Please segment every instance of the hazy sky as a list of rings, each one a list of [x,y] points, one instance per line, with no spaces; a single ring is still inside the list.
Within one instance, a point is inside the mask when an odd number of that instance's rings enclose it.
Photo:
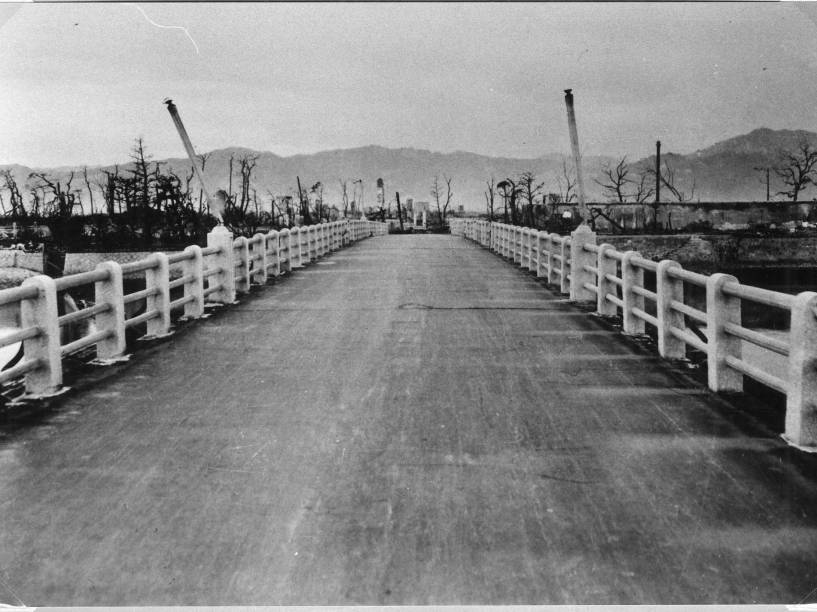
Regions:
[[[817,130],[817,10],[801,4],[448,4],[428,3],[406,4],[38,4],[0,5],[0,163],[55,165],[109,163],[126,159],[134,138],[140,134],[156,158],[184,154],[162,99],[174,98],[198,151],[236,145],[287,155],[373,144],[522,157],[569,151],[563,89],[573,87],[584,154],[646,156],[660,138],[666,151],[688,152],[758,127]]]

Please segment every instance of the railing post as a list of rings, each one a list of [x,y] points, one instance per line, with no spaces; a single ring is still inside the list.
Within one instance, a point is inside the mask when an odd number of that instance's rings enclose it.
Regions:
[[[292,262],[292,268],[298,268],[302,267],[301,231],[302,231],[300,227],[296,226],[289,230],[290,257]]]
[[[60,327],[58,321],[57,293],[54,279],[46,275],[37,275],[27,279],[22,283],[22,287],[34,287],[39,291],[35,298],[21,300],[21,328],[36,327],[41,331],[37,336],[24,340],[24,360],[29,361],[38,361],[39,367],[26,373],[25,380],[26,395],[36,397],[57,394],[62,386],[62,369]]]
[[[634,308],[644,311],[644,296],[636,293],[632,288],[637,287],[644,288],[644,270],[633,264],[632,259],[641,257],[639,252],[630,250],[623,254],[621,266],[623,311],[622,316],[622,326],[625,334],[638,335],[645,333],[645,321],[632,313]]]
[[[250,289],[251,278],[250,273],[249,247],[247,237],[240,236],[234,239],[234,250],[236,254],[235,269],[240,271],[235,274],[235,289],[236,293],[248,293]]]
[[[307,265],[311,263],[311,260],[309,252],[310,248],[309,243],[309,231],[308,226],[302,226],[300,234],[300,242],[302,250],[301,253],[301,261],[302,265]]]
[[[279,232],[276,230],[272,230],[267,234],[266,239],[265,248],[267,252],[268,264],[272,269],[272,276],[277,278],[281,274],[279,250]]]
[[[533,236],[536,230],[530,228],[525,229],[525,260],[522,265],[522,267],[529,271],[533,269]]]
[[[302,265],[308,265],[313,261],[312,252],[312,241],[311,226],[302,226],[300,229],[301,259]]]
[[[146,336],[161,337],[169,334],[171,325],[169,278],[169,267],[168,256],[164,253],[158,252],[151,255],[156,264],[145,271],[146,289],[152,289],[156,292],[146,298],[146,312],[153,310],[159,311],[159,316],[149,319],[146,324]]]
[[[794,445],[813,447],[817,446],[817,292],[802,292],[796,296],[792,305],[791,318],[789,365],[788,369],[790,377],[785,420],[785,439]]]
[[[522,228],[518,226],[514,226],[514,235],[513,256],[513,260],[515,264],[521,262],[522,254]]]
[[[191,301],[186,302],[184,306],[184,317],[191,319],[201,317],[204,313],[204,300],[203,257],[201,249],[198,245],[192,245],[185,248],[185,252],[193,255],[183,262],[183,275],[188,276],[193,276],[192,280],[184,284],[184,297],[194,297]]]
[[[289,229],[285,228],[279,233],[279,244],[278,257],[280,266],[279,268],[281,272],[291,272],[292,268],[290,244],[291,244]],[[286,258],[283,262],[281,256],[281,251],[286,251]]]
[[[597,266],[598,271],[597,284],[597,312],[599,315],[614,316],[618,313],[617,305],[605,298],[608,294],[617,295],[617,285],[607,279],[607,275],[617,276],[618,261],[612,257],[607,253],[617,251],[614,247],[607,243],[603,243],[599,248],[597,255]]]
[[[319,235],[317,226],[311,225],[309,231],[311,240],[310,251],[310,262],[317,260],[318,256],[319,244]]]
[[[105,339],[98,341],[96,345],[97,353],[96,361],[100,363],[108,363],[117,361],[122,359],[126,349],[123,277],[120,264],[113,261],[106,261],[97,265],[96,269],[107,271],[106,279],[95,282],[95,301],[96,305],[108,304],[108,310],[95,315],[95,325],[99,331],[108,330],[109,334]]]
[[[569,277],[572,265],[570,261],[570,240],[568,236],[562,236],[560,239],[560,255],[561,259],[560,278],[560,293],[565,294],[570,294],[570,289],[571,283]]]
[[[214,255],[212,259],[214,266],[219,269],[218,273],[208,277],[208,286],[220,285],[220,289],[211,293],[208,297],[210,302],[223,303],[235,303],[235,276],[234,253],[233,235],[224,225],[217,225],[207,236],[207,247],[219,247],[219,253]]]
[[[538,267],[539,253],[539,248],[538,241],[539,231],[535,229],[530,229],[529,233],[528,244],[529,253],[527,270],[536,272]],[[535,257],[533,256],[535,251]]]
[[[668,271],[673,268],[679,269],[683,266],[672,260],[663,260],[658,263],[656,273],[656,308],[658,347],[659,354],[663,357],[671,359],[681,359],[685,357],[685,342],[671,333],[671,327],[685,329],[684,315],[671,307],[672,301],[684,302],[684,292],[683,281],[669,276]]]
[[[537,253],[538,251],[536,273],[537,278],[547,278],[548,275],[547,270],[549,263],[549,251],[550,251],[548,243],[550,238],[548,232],[540,231],[537,235]]]
[[[706,306],[708,387],[714,391],[743,391],[743,374],[727,365],[726,356],[741,357],[742,340],[725,332],[724,325],[729,322],[741,326],[741,302],[740,298],[723,293],[723,286],[727,283],[739,283],[738,279],[730,274],[716,273],[706,279]]]
[[[570,301],[591,301],[596,299],[596,295],[585,287],[585,283],[596,284],[593,273],[585,270],[584,265],[593,267],[597,260],[595,253],[585,250],[584,245],[589,244],[596,245],[596,234],[586,225],[582,224],[571,233],[570,252]]]
[[[560,236],[555,233],[551,233],[548,235],[547,274],[547,282],[550,286],[560,282],[556,272],[555,264],[557,252],[557,244],[560,251],[559,255],[565,255],[561,253]]]
[[[252,282],[261,285],[266,285],[268,278],[268,261],[266,245],[266,239],[264,233],[256,233],[251,240],[252,246],[252,257],[255,262],[256,268],[252,275]]]

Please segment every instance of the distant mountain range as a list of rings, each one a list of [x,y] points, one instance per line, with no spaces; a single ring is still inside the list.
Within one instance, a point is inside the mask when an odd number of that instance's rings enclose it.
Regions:
[[[556,179],[562,175],[562,162],[569,159],[567,155],[551,154],[532,159],[499,158],[464,152],[442,153],[410,148],[391,149],[376,145],[284,157],[271,153],[236,147],[213,151],[206,164],[205,178],[215,188],[226,188],[228,184],[228,161],[231,156],[253,155],[258,157],[252,179],[260,199],[268,202],[270,193],[281,195],[296,192],[296,177],[300,177],[302,187],[308,188],[320,180],[324,186],[324,200],[333,205],[341,202],[340,179],[347,180],[351,198],[354,179],[363,179],[365,207],[376,202],[376,179],[384,179],[387,199],[393,200],[396,192],[400,192],[401,200],[431,201],[430,188],[434,175],[452,177],[453,206],[462,205],[471,210],[485,210],[485,181],[493,176],[497,181],[529,171],[545,183],[544,192],[559,192]],[[794,150],[804,140],[817,147],[817,132],[761,129],[729,139],[687,155],[662,152],[662,158],[673,168],[679,188],[689,194],[694,180],[694,201],[765,201],[765,173],[756,169],[779,165],[781,150]],[[17,165],[7,165],[0,168],[11,170],[20,186],[24,186],[31,171],[43,172],[64,183],[73,169],[76,174],[71,189],[81,189],[85,203],[89,198],[82,177],[82,167],[34,168]],[[605,164],[615,164],[618,160],[612,157],[585,157],[583,164],[588,200],[605,202],[604,190],[596,182]],[[182,176],[190,171],[189,162],[181,158],[158,160]],[[629,162],[633,170],[655,166],[654,156]],[[771,190],[773,199],[786,199],[774,194],[784,186],[771,172]],[[111,170],[113,166],[87,168],[92,181],[103,170]],[[800,198],[809,200],[817,195],[817,189],[811,187]],[[94,198],[98,204],[103,200],[97,191]],[[7,203],[7,194],[0,188],[0,194]],[[233,178],[234,190],[239,181],[238,177]]]

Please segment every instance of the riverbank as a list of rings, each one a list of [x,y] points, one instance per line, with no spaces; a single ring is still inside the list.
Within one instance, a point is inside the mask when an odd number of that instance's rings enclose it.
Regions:
[[[704,273],[745,268],[808,268],[817,267],[817,235],[809,234],[782,236],[758,236],[739,234],[675,234],[671,235],[598,235],[598,242],[611,244],[620,251],[633,250],[640,252],[642,256],[652,260],[672,259],[691,269]]]

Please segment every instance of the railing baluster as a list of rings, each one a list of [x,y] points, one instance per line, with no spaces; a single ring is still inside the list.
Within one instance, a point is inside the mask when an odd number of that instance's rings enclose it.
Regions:
[[[680,263],[670,260],[663,260],[657,264],[656,277],[656,300],[658,347],[659,354],[663,357],[673,359],[679,359],[684,358],[686,353],[684,341],[672,334],[671,327],[685,329],[684,318],[683,314],[672,309],[671,304],[674,300],[684,303],[684,292],[683,281],[669,276],[668,270],[672,268],[681,268]]]
[[[741,302],[740,298],[725,294],[722,289],[725,283],[737,283],[738,279],[732,275],[717,273],[707,277],[706,288],[707,348],[708,386],[714,391],[741,391],[743,387],[743,374],[726,364],[726,356],[740,358],[742,342],[740,338],[725,332],[724,325],[729,322],[741,326]]]
[[[612,257],[608,255],[608,252],[615,252],[615,248],[607,242],[599,246],[596,265],[598,272],[596,285],[598,290],[597,293],[597,313],[606,316],[615,316],[618,311],[617,305],[609,300],[605,297],[609,294],[617,295],[618,288],[616,284],[607,279],[607,275],[617,276],[618,265],[618,261]]]
[[[817,447],[817,292],[802,292],[795,297],[791,312],[790,347],[788,366],[790,378],[786,412],[784,437],[790,442],[799,446]]]
[[[57,291],[54,279],[45,275],[38,275],[25,280],[22,284],[22,288],[33,287],[38,291],[36,298],[24,299],[20,302],[22,329],[33,327],[40,329],[39,335],[23,340],[24,360],[38,363],[39,367],[26,373],[25,378],[26,394],[31,397],[49,396],[59,392],[63,382],[60,344],[60,327],[58,321]]]
[[[639,252],[630,250],[623,254],[621,266],[622,290],[622,300],[624,304],[622,316],[623,333],[634,335],[645,334],[645,323],[643,319],[633,314],[633,308],[644,311],[644,296],[637,293],[632,289],[635,287],[644,288],[644,269],[634,265],[632,259],[641,257]]]
[[[145,271],[146,289],[152,289],[156,292],[146,298],[146,313],[155,310],[159,312],[159,316],[149,319],[146,323],[146,335],[152,337],[161,337],[169,334],[171,325],[169,275],[169,267],[168,256],[164,253],[154,253],[152,257],[156,264]]]
[[[119,263],[112,261],[106,261],[97,265],[96,270],[103,270],[107,272],[105,279],[95,282],[95,305],[107,304],[109,308],[104,312],[95,314],[95,324],[99,332],[107,331],[109,336],[97,342],[97,363],[108,363],[121,360],[126,350],[124,298],[122,269]]]
[[[239,236],[241,237],[235,238],[233,247],[236,255],[235,267],[241,271],[235,275],[235,289],[236,293],[248,293],[250,289],[251,278],[250,274],[249,255],[249,247],[247,237]]]
[[[251,240],[252,249],[251,254],[255,262],[255,267],[252,276],[252,282],[256,284],[265,285],[268,279],[268,260],[265,235],[262,233],[256,233]]]
[[[208,277],[208,288],[220,285],[219,290],[215,291],[208,296],[209,301],[217,303],[235,303],[235,275],[233,234],[223,226],[216,226],[207,236],[207,246],[219,248],[219,252],[210,258],[214,268],[218,268],[220,272]]]
[[[194,279],[184,285],[184,297],[192,297],[193,299],[185,303],[184,308],[184,317],[188,319],[193,319],[201,317],[204,313],[204,290],[203,267],[203,259],[201,248],[197,245],[192,245],[187,247],[184,251],[193,255],[188,259],[184,260],[182,273],[186,276],[192,276]]]

